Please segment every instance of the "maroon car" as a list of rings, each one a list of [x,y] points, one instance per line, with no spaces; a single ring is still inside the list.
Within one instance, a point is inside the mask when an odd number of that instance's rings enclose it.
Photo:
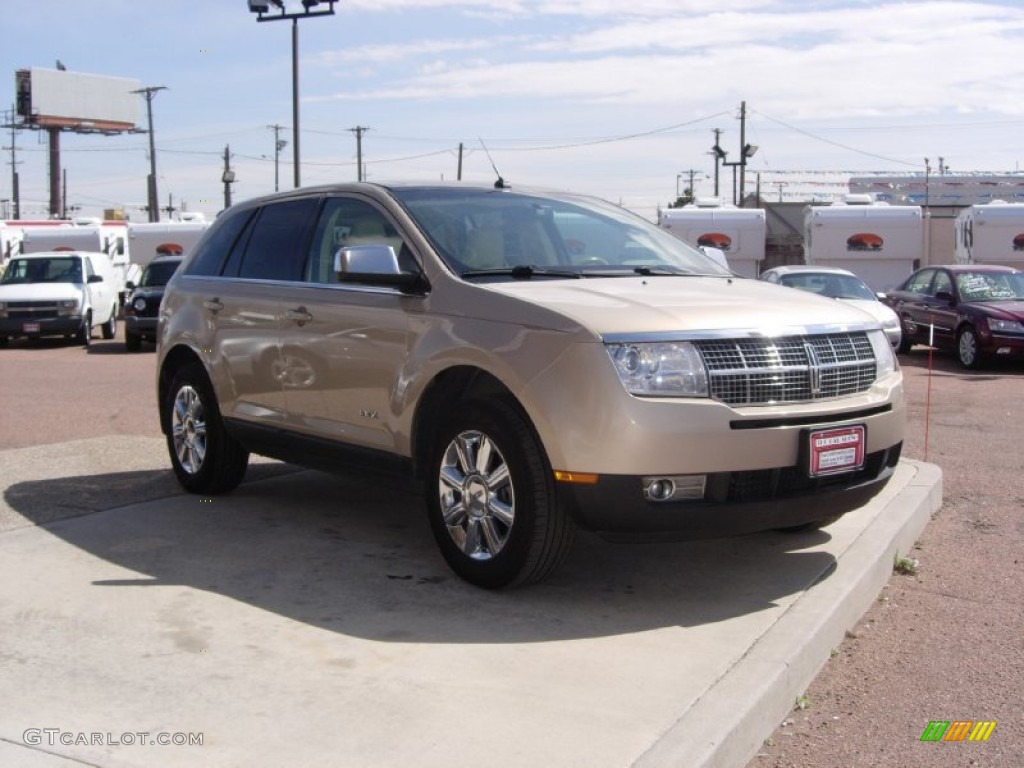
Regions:
[[[955,351],[961,366],[974,369],[988,356],[1024,358],[1024,272],[1003,265],[962,265],[930,266],[916,271],[897,288],[887,293],[884,301],[900,315],[903,332],[899,352],[904,353],[917,343]]]

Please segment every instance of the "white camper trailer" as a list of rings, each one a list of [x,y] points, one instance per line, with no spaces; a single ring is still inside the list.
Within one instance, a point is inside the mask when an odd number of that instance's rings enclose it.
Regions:
[[[921,265],[924,252],[924,226],[921,206],[891,206],[886,203],[873,202],[868,195],[849,195],[844,202],[823,206],[807,206],[804,218],[804,250],[806,263],[843,268],[855,273],[876,292],[894,287]]]
[[[129,250],[132,262],[140,266],[145,266],[160,252],[175,252],[188,254],[208,227],[209,223],[201,214],[182,214],[183,219],[169,222],[128,222],[128,230]]]
[[[117,291],[123,300],[126,282],[137,279],[139,270],[133,267],[129,259],[126,221],[104,221],[94,218],[80,218],[63,225],[53,226],[27,226],[23,229],[22,250],[25,254],[54,251],[78,251],[99,252],[107,255],[114,267]]]
[[[757,278],[765,255],[766,229],[766,218],[764,209],[749,209],[723,205],[716,197],[706,200],[699,200],[680,208],[665,209],[661,212],[659,225],[692,246],[717,248],[724,253],[729,268],[744,277]]]
[[[964,208],[955,219],[955,261],[962,264],[993,264],[1024,268],[1024,203],[1010,203],[1000,200],[995,200],[987,204],[977,204]]]

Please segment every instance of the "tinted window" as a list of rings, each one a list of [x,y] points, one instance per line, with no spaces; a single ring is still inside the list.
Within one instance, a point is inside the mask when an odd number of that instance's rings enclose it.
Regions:
[[[180,260],[168,260],[166,261],[155,261],[150,263],[145,269],[141,278],[139,285],[145,287],[156,287],[166,285],[180,264]]]
[[[221,274],[228,255],[238,240],[239,236],[255,211],[249,209],[226,213],[213,224],[199,244],[187,270],[187,274],[209,276]]]
[[[938,271],[936,274],[934,284],[932,290],[933,295],[941,291],[944,291],[952,294],[953,290],[953,283],[948,273],[944,271]]]
[[[261,210],[249,236],[238,275],[244,278],[276,280],[301,280],[309,235],[308,226],[319,201],[315,197],[266,204]]]

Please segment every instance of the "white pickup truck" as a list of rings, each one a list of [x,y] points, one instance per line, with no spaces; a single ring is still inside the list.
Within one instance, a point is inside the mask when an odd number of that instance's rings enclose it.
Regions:
[[[118,285],[116,271],[108,256],[101,252],[73,251],[53,251],[19,255],[9,260],[0,279],[0,347],[6,346],[10,338],[64,335],[88,346],[92,337],[92,328],[99,324],[104,340],[115,337],[118,309]]]

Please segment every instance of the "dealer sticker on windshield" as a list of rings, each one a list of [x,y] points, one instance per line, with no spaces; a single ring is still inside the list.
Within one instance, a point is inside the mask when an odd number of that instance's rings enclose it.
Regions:
[[[806,452],[807,462],[806,467],[809,475],[813,477],[860,470],[864,464],[866,440],[866,431],[863,425],[812,430],[806,433]]]

